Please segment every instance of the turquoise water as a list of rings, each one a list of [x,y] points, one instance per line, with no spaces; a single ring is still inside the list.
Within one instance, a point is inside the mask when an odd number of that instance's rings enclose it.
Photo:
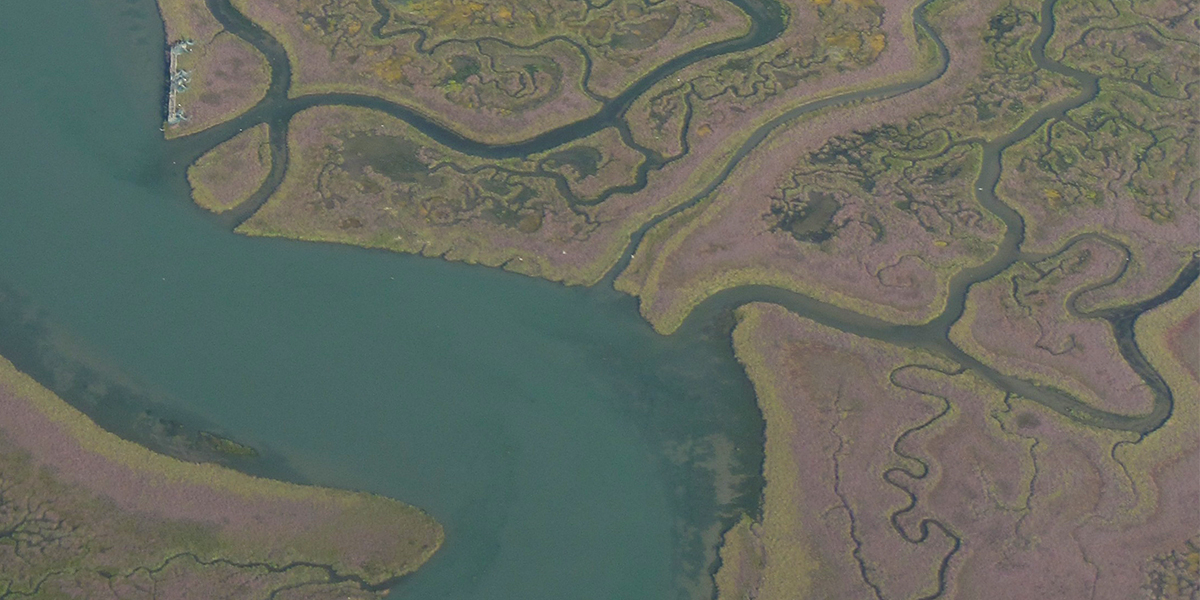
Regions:
[[[632,301],[608,289],[569,288],[489,269],[352,248],[240,237],[189,203],[183,169],[159,134],[163,35],[152,0],[49,0],[8,6],[0,30],[0,245],[0,282],[21,292],[73,347],[175,409],[211,424],[224,434],[282,456],[305,481],[377,492],[423,507],[447,527],[447,545],[427,566],[392,592],[400,599],[629,599],[684,597],[683,585],[704,580],[712,531],[756,499],[762,428],[751,393],[720,328],[663,339],[642,322]]]

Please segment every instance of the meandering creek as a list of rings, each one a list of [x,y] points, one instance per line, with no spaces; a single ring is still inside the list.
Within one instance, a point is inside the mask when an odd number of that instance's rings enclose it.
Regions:
[[[602,284],[590,289],[570,288],[490,269],[352,248],[240,237],[190,203],[183,173],[191,159],[240,128],[262,119],[272,124],[277,182],[287,164],[282,142],[289,116],[313,104],[348,102],[387,110],[453,147],[485,154],[523,153],[589,134],[612,120],[635,95],[615,99],[595,118],[512,147],[484,147],[405,111],[366,99],[338,96],[285,99],[286,65],[273,41],[237,22],[224,0],[211,0],[227,25],[266,51],[277,71],[269,98],[245,117],[195,137],[167,144],[159,137],[163,34],[153,0],[48,0],[13,6],[0,24],[0,108],[0,282],[20,292],[24,309],[0,312],[14,322],[35,309],[51,328],[0,327],[16,337],[0,340],[0,353],[45,374],[43,383],[60,390],[95,389],[118,381],[139,393],[119,408],[64,395],[114,430],[144,406],[204,423],[233,438],[268,450],[279,461],[273,475],[382,493],[425,508],[448,528],[446,548],[391,596],[404,599],[684,598],[705,581],[717,532],[742,510],[755,511],[761,484],[762,425],[752,392],[729,349],[730,309],[745,302],[767,300],[843,330],[945,354],[1002,386],[1099,425],[1145,432],[1170,415],[1170,391],[1161,386],[1154,414],[1132,418],[1089,409],[1072,399],[992,372],[947,344],[945,331],[962,310],[966,288],[1016,261],[1023,224],[992,194],[1007,137],[985,147],[980,200],[1010,227],[1005,243],[990,262],[955,279],[947,312],[923,327],[896,327],[775,289],[732,289],[706,301],[674,336],[660,337],[639,317],[635,302]],[[943,66],[915,80],[797,108],[756,131],[698,202],[769,132],[797,116],[833,103],[905,93],[939,77],[950,58],[938,41]],[[1131,337],[1135,315],[1178,294],[1197,276],[1195,262],[1169,291],[1152,302],[1109,315],[1125,356],[1149,383],[1156,377]],[[765,2],[746,8],[758,23],[746,38],[693,53],[650,75],[659,78],[705,56],[766,42],[779,31],[778,12]],[[91,366],[88,382],[65,385],[23,334]],[[1061,69],[1084,84],[1081,95],[1035,114],[1020,130],[1027,131],[1095,94],[1095,80]],[[1041,50],[1054,24],[1048,17],[1034,54],[1053,70]],[[932,36],[918,11],[917,28]]]

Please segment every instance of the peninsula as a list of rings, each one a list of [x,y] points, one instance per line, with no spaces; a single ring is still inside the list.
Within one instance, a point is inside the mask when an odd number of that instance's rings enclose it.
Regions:
[[[0,565],[0,592],[11,597],[58,598],[192,598],[205,597],[303,599],[381,597],[393,583],[425,562],[441,545],[444,533],[434,520],[416,508],[374,495],[291,484],[252,477],[216,465],[190,463],[160,455],[107,432],[43,387],[0,358]]]

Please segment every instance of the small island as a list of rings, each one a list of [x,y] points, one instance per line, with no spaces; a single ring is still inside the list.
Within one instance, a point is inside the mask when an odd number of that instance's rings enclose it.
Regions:
[[[188,170],[188,181],[191,186],[193,200],[200,206],[214,213],[222,213],[241,205],[252,197],[264,183],[271,172],[272,158],[269,142],[269,130],[267,124],[260,124],[237,135],[204,154]]]

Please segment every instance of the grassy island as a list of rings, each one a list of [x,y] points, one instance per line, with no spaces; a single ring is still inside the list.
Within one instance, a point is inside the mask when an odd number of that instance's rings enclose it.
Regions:
[[[495,266],[552,279],[567,279],[567,274],[595,260],[589,240],[598,226],[589,221],[587,203],[607,190],[633,182],[642,157],[623,143],[619,134],[610,129],[544,153],[503,160],[487,160],[443,147],[403,121],[374,110],[333,106],[308,109],[292,119],[288,140],[290,165],[282,182],[259,211],[237,229],[240,233],[355,244]]]
[[[219,213],[235,208],[250,198],[266,180],[271,171],[272,159],[269,143],[269,132],[267,124],[260,124],[237,135],[201,156],[188,170],[188,179],[192,189],[193,200],[202,207],[212,212]]]

